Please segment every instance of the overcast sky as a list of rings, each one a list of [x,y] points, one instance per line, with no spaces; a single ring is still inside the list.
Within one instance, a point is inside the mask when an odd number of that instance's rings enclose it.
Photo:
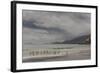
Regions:
[[[66,40],[68,40],[81,36],[85,35],[89,35],[90,33],[90,20],[91,16],[90,18],[91,15],[88,13],[80,13],[72,12],[74,13],[70,12],[59,12],[43,11],[27,10],[23,10],[22,16],[23,20],[23,44],[30,44],[34,45],[39,44],[43,44],[55,42],[62,42]]]

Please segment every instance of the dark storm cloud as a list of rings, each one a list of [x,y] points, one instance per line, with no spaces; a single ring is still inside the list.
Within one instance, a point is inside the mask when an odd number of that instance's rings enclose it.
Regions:
[[[32,21],[23,21],[23,27],[27,27],[32,29],[36,29],[48,31],[49,32],[47,33],[52,32],[65,33],[66,31],[62,29],[54,27],[47,27],[49,28],[46,27],[34,25],[36,24]]]

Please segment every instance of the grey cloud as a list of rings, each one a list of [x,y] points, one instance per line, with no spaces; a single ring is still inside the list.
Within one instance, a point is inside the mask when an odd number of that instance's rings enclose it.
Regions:
[[[23,10],[23,36],[24,34],[23,39],[24,40],[29,43],[29,41],[34,44],[41,43],[39,44],[43,43],[47,43],[59,41],[69,40],[76,37],[84,35],[90,34],[90,14],[88,13],[78,13],[72,12],[74,13],[70,12],[55,12],[41,11],[27,10]]]

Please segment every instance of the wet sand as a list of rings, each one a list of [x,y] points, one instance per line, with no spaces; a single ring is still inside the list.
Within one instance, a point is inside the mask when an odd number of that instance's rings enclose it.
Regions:
[[[91,59],[91,52],[90,45],[78,45],[80,46],[76,46],[71,48],[67,47],[69,48],[59,49],[55,49],[58,51],[60,50],[60,54],[55,55],[55,53],[53,57],[53,54],[50,56],[47,54],[43,55],[39,55],[38,57],[38,55],[32,56],[27,56],[26,52],[27,54],[28,52],[29,51],[35,51],[40,49],[33,49],[29,50],[29,49],[25,51],[25,48],[23,51],[23,60],[21,60],[25,63],[30,62],[44,62],[48,61],[46,62],[51,61],[65,61],[69,60],[67,61],[72,60],[82,60]],[[52,50],[52,52],[54,51],[51,49],[47,49],[50,51]],[[44,50],[46,49],[41,49]]]

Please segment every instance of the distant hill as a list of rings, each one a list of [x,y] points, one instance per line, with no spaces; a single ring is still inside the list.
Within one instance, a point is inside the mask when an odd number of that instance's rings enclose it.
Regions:
[[[62,42],[55,42],[52,44],[90,44],[91,41],[90,36],[91,35],[86,35],[82,36],[75,38],[71,40],[67,40]]]

